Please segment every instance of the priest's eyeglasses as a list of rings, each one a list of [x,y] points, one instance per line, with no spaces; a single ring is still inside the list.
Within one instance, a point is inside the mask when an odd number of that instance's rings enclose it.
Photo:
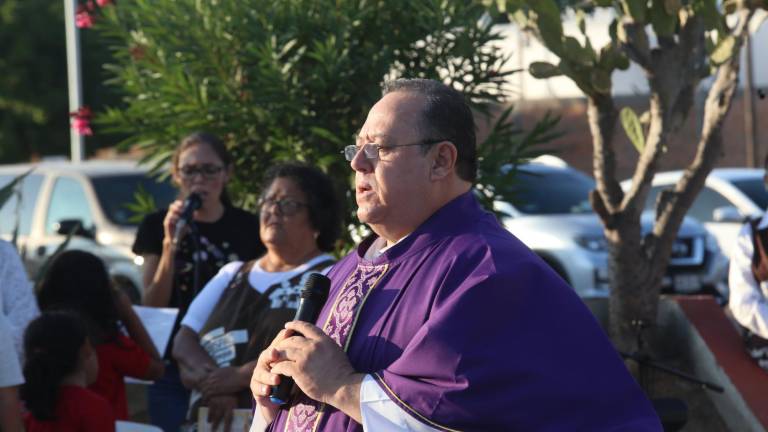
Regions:
[[[420,146],[428,146],[447,140],[443,139],[425,139],[415,143],[396,145],[383,145],[371,143],[367,143],[360,146],[352,145],[345,146],[342,153],[347,161],[352,161],[361,149],[367,159],[372,161],[380,159],[380,150],[387,150],[399,147]]]
[[[307,204],[290,199],[281,199],[277,200],[270,198],[259,198],[258,205],[262,212],[269,208],[275,206],[280,215],[287,216],[291,216],[295,214],[303,207],[307,206]]]

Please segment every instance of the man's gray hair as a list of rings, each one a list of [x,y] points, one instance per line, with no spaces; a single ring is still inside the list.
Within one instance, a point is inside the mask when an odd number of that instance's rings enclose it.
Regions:
[[[396,92],[405,92],[418,94],[424,97],[425,101],[420,127],[425,135],[424,139],[444,139],[453,143],[457,150],[456,171],[460,178],[470,182],[475,182],[477,171],[477,156],[475,126],[472,112],[463,95],[454,89],[438,81],[426,79],[408,79],[403,78],[383,83],[383,95]]]

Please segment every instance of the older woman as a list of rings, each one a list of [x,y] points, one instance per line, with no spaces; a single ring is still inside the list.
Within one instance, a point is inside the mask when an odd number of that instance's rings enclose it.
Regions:
[[[195,405],[209,407],[210,419],[216,423],[222,420],[228,423],[233,407],[251,408],[251,399],[248,388],[252,371],[259,354],[294,315],[299,302],[299,294],[307,277],[314,272],[327,272],[334,259],[324,252],[331,251],[340,233],[340,206],[330,179],[316,168],[295,164],[284,164],[274,167],[267,173],[260,202],[260,237],[267,249],[266,255],[252,261],[228,263],[205,287],[191,304],[174,342],[173,355],[178,362],[184,384],[203,399]]]

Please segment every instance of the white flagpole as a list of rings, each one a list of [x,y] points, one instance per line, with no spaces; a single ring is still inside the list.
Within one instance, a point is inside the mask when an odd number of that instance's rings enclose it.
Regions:
[[[68,89],[69,97],[69,112],[77,111],[81,106],[82,102],[81,71],[79,29],[75,26],[75,17],[77,4],[77,0],[64,0],[67,61]],[[84,139],[76,130],[70,127],[70,149],[72,162],[80,162],[83,158]]]

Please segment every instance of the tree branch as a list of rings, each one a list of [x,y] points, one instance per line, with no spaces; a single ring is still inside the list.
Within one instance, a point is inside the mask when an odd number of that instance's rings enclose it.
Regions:
[[[623,196],[623,192],[616,178],[616,157],[613,142],[618,114],[611,96],[597,93],[588,95],[588,119],[593,141],[593,170],[596,182],[597,190],[600,196],[600,206],[608,215],[616,212]],[[610,220],[606,218],[602,220],[608,225]],[[598,201],[593,199],[593,205]]]
[[[722,151],[722,128],[723,122],[731,106],[732,100],[738,86],[738,78],[740,66],[740,54],[746,32],[748,32],[748,24],[753,14],[753,10],[744,8],[738,12],[739,21],[733,33],[735,40],[735,45],[732,57],[718,68],[717,76],[709,91],[705,107],[704,119],[701,137],[697,145],[697,154],[675,187],[675,196],[671,205],[667,205],[661,212],[653,231],[661,240],[663,244],[671,244],[678,228],[687,210],[705,183],[706,178],[713,168]]]

